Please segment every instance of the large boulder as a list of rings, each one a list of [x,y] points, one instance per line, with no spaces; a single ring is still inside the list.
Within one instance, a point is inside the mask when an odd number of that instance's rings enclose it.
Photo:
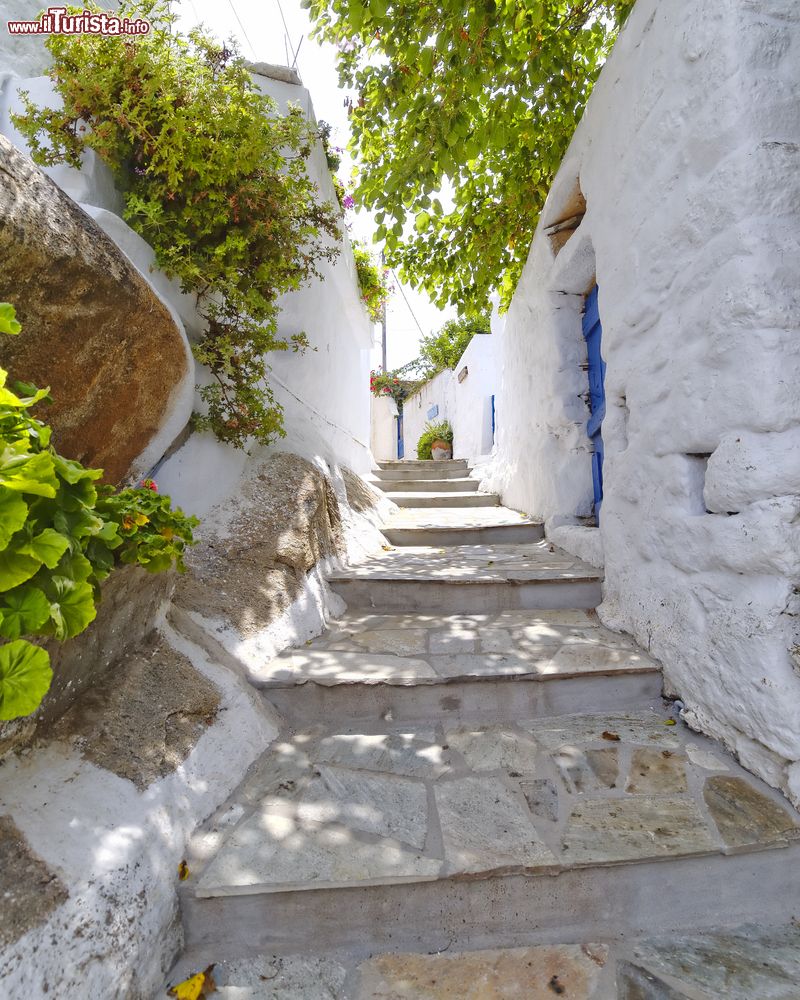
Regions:
[[[120,483],[174,411],[179,395],[184,397],[190,362],[184,334],[146,280],[96,223],[30,160],[0,134],[0,300],[13,303],[24,330],[19,338],[2,337],[0,358],[13,377],[50,387],[55,403],[42,414],[54,428],[54,444],[62,454],[105,469],[107,482]]]

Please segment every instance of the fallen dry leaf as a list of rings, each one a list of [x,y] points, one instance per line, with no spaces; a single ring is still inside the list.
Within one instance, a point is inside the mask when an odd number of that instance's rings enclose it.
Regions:
[[[608,731],[603,731],[602,736],[604,740],[615,742],[619,742],[621,739],[619,735],[615,733]]]
[[[192,976],[168,990],[168,995],[179,1000],[199,1000],[217,991],[213,975],[214,964],[212,964],[203,971]]]
[[[669,720],[665,720],[663,724],[669,726],[675,726],[677,722],[673,719],[667,719]]]
[[[180,881],[184,881],[189,878],[190,870],[187,863],[185,859],[180,862],[178,869],[178,873]]]

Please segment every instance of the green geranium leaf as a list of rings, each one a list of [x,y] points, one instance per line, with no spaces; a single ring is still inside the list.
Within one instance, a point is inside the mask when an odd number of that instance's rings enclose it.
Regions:
[[[94,571],[92,563],[87,556],[79,552],[72,552],[68,551],[63,556],[56,567],[54,575],[67,578],[77,582],[83,582],[89,580]]]
[[[50,616],[50,604],[43,591],[28,583],[0,596],[0,635],[10,639],[16,639],[25,634],[32,634],[42,627]]]
[[[55,636],[61,641],[79,634],[95,619],[96,613],[93,588],[87,582],[75,582],[63,577],[53,577],[46,589],[51,602],[50,615]]]
[[[28,513],[28,504],[16,493],[0,486],[0,548],[4,548],[8,543],[10,539],[25,523]]]
[[[39,560],[29,555],[18,552],[13,544],[0,552],[0,592],[5,592],[25,582],[35,575],[43,563]]]
[[[16,313],[15,308],[11,304],[4,302],[0,302],[0,334],[18,335],[21,330],[21,325],[16,319]]]
[[[36,710],[50,687],[52,676],[49,653],[43,649],[23,639],[17,639],[0,647],[0,720],[8,720],[29,715]]]
[[[63,535],[51,528],[47,528],[36,536],[29,542],[19,546],[17,551],[24,555],[28,555],[37,559],[50,569],[54,569],[69,547],[69,540]]]
[[[82,480],[94,481],[102,477],[104,471],[97,469],[93,469],[85,468],[78,462],[55,455],[53,459],[56,473],[67,482],[71,484],[75,484]]]
[[[53,456],[47,452],[41,452],[32,455],[22,450],[18,441],[15,445],[7,446],[0,455],[0,485],[17,492],[24,492],[46,497],[55,497],[58,484],[54,472]]]

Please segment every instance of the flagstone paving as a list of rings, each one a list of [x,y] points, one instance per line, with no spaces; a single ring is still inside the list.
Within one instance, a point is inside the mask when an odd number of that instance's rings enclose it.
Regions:
[[[480,508],[398,508],[392,511],[385,521],[386,529],[403,528],[442,528],[447,527],[467,530],[500,526],[525,524],[533,526],[538,524],[525,514],[511,510],[504,506]]]
[[[566,944],[425,954],[411,953],[384,954],[371,958],[264,955],[249,959],[221,962],[213,970],[220,1000],[550,1000],[561,995],[568,1000],[796,1000],[800,995],[800,928],[795,924],[776,928],[748,925],[724,932],[662,937],[615,945],[604,943]]]
[[[535,543],[512,545],[465,545],[438,549],[408,546],[385,551],[363,563],[333,574],[331,579],[393,579],[515,581],[550,579],[557,577],[564,579],[595,579],[599,576],[597,569],[543,540]]]
[[[640,649],[631,638],[602,627],[592,611],[505,611],[492,614],[454,615],[411,614],[397,615],[350,612],[331,624],[329,631],[298,649],[287,650],[253,673],[262,686],[283,686],[312,682],[323,685],[350,684],[432,684],[450,680],[516,676],[520,677],[563,678],[595,674],[658,673],[659,664]]]
[[[282,734],[232,797],[199,831],[191,846],[188,878],[182,888],[188,951],[175,973],[217,964],[214,971],[220,1000],[605,1000],[800,1000],[800,935],[796,926],[753,924],[736,931],[715,926],[718,920],[734,923],[770,903],[749,897],[718,905],[730,883],[714,882],[723,865],[737,886],[768,872],[772,887],[797,881],[780,854],[797,859],[800,818],[779,795],[742,769],[718,744],[690,731],[659,696],[659,665],[628,637],[602,627],[592,608],[602,577],[597,570],[541,540],[536,523],[502,507],[397,508],[386,535],[407,543],[331,577],[333,587],[358,599],[323,635],[266,663],[250,677],[285,715]],[[572,589],[587,609],[488,611],[513,604],[477,604],[492,590],[553,582],[593,581],[594,591]],[[467,476],[466,464],[384,463],[379,476],[388,493],[401,481]],[[681,934],[654,936],[646,923],[662,907],[653,885],[672,895],[672,915],[659,925]],[[409,687],[428,694],[416,702],[411,722],[392,721]],[[376,609],[361,612],[355,585],[378,593]],[[464,599],[465,587],[441,587],[466,582],[484,584],[483,597]],[[428,588],[422,606],[408,605],[408,588]],[[567,686],[570,695],[548,712],[548,697]],[[776,864],[769,869],[747,852],[767,852]],[[455,710],[466,691],[472,692],[469,712]],[[444,547],[420,544],[421,537],[447,539]],[[218,939],[231,951],[208,954]],[[520,693],[516,700],[495,695],[510,688]],[[348,697],[362,707],[348,715]]]
[[[800,836],[796,818],[731,761],[720,758],[721,775],[691,761],[687,749],[702,750],[703,740],[671,724],[666,712],[645,711],[611,715],[579,715],[515,723],[342,733],[318,727],[290,738],[285,771],[278,765],[252,778],[246,797],[253,805],[198,880],[198,892],[204,896],[230,894],[386,884],[501,872],[556,871],[577,865],[596,865],[781,846]],[[549,784],[531,786],[533,778]]]

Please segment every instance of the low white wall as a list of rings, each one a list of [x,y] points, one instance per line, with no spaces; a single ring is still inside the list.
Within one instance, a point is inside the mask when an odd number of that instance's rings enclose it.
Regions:
[[[500,490],[506,503],[543,518],[576,518],[592,510],[585,345],[581,333],[583,298],[597,277],[606,377],[604,498],[599,527],[605,558],[603,621],[633,633],[664,665],[667,688],[685,701],[689,723],[729,743],[745,764],[800,803],[800,674],[789,652],[799,646],[800,474],[797,449],[800,395],[798,228],[800,224],[800,10],[794,0],[724,0],[712,5],[700,0],[639,0],[604,69],[548,199],[502,338],[497,447],[485,484]],[[543,230],[568,214],[578,181],[588,204],[583,222],[556,257]]]
[[[175,891],[177,866],[191,832],[229,793],[278,732],[253,692],[201,655],[198,667],[223,688],[223,712],[179,771],[139,795],[130,786],[57,747],[33,753],[4,769],[2,800],[36,851],[57,869],[70,891],[70,899],[10,950],[14,965],[7,982],[13,996],[43,995],[54,981],[75,995],[108,996],[116,983],[119,995],[151,996],[160,986],[162,963],[170,960],[180,942]],[[363,474],[371,469],[369,367],[373,328],[361,301],[350,244],[343,232],[342,253],[334,264],[321,266],[322,278],[282,299],[279,331],[286,336],[304,329],[314,349],[303,355],[276,353],[270,356],[274,394],[284,407],[287,436],[266,450],[292,451],[315,463],[331,480],[337,499],[349,558],[379,550],[384,540],[375,526],[391,502],[383,499],[377,508],[360,514],[349,506],[342,466]],[[211,434],[192,433],[156,470],[159,488],[189,512],[208,516],[197,532],[212,531],[242,483],[264,457],[265,449],[237,450],[219,443]],[[153,250],[120,219],[121,201],[107,169],[90,154],[82,171],[57,166],[46,173],[89,212],[145,276],[193,340],[203,331],[194,301],[152,266]],[[323,577],[330,562],[319,561],[304,582],[302,593],[286,613],[256,638],[262,656],[321,632],[330,610],[341,610],[341,602],[328,588]],[[24,79],[3,74],[5,48],[0,46],[0,131],[25,152],[27,148],[7,117],[10,109],[19,107],[18,88],[26,89],[43,103],[52,99],[48,78]],[[145,455],[155,462],[186,427],[194,396],[192,381]],[[282,102],[293,98],[313,117],[307,90],[258,77],[259,86]],[[309,169],[324,198],[336,200],[322,147],[313,150]],[[42,69],[32,58],[17,64]],[[197,382],[208,376],[198,368]],[[76,808],[83,824],[75,826]]]
[[[455,377],[451,369],[445,369],[424,385],[413,395],[404,401],[403,410],[403,432],[405,452],[405,458],[413,460],[417,458],[417,444],[428,422],[437,422],[448,420],[453,423],[455,412],[455,392],[454,387]],[[434,406],[438,407],[438,415],[429,418],[428,413]]]
[[[481,334],[473,337],[454,370],[453,388],[454,398],[454,409],[452,420],[454,431],[454,457],[474,461],[490,453],[493,446],[492,417],[492,398],[498,388],[497,352],[498,340],[493,334]],[[459,374],[466,366],[468,373],[463,381],[458,381]]]
[[[397,458],[397,423],[398,409],[394,400],[390,397],[371,397],[371,448],[374,458],[379,461],[386,460],[393,460]]]

